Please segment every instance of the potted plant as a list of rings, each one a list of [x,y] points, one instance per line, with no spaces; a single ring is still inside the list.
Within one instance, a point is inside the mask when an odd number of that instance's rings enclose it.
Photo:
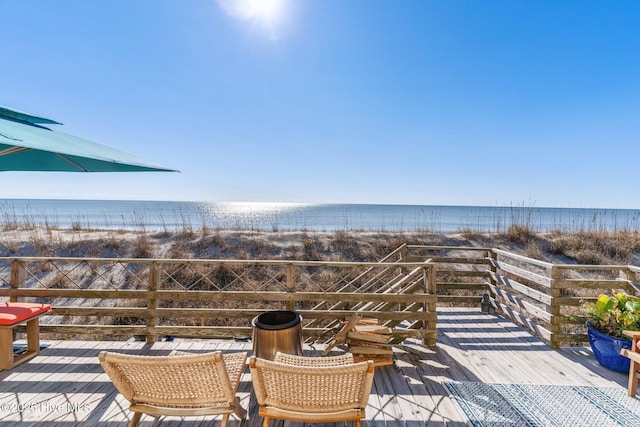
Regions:
[[[596,358],[601,365],[612,370],[623,373],[627,373],[629,369],[629,359],[620,355],[620,350],[624,348],[631,349],[631,341],[623,334],[623,330],[640,330],[640,298],[623,293],[616,293],[612,295],[600,294],[595,303],[585,303],[589,318],[586,323],[588,334],[589,342]]]

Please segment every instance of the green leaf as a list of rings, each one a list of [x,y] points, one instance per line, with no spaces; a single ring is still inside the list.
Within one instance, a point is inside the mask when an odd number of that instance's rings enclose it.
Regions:
[[[640,302],[628,301],[627,302],[625,305],[626,310],[633,313],[640,313]]]
[[[596,308],[601,311],[606,312],[610,311],[615,305],[616,304],[616,300],[604,294],[601,294],[598,298],[596,302]]]

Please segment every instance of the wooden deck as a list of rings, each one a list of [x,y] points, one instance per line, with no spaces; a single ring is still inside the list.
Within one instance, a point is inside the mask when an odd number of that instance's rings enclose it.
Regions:
[[[442,386],[441,381],[470,381],[494,383],[514,383],[611,386],[626,388],[626,376],[599,367],[589,349],[581,348],[554,350],[521,328],[502,318],[482,313],[477,309],[456,308],[438,310],[438,343],[435,349],[426,347],[415,341],[408,340],[394,348],[395,365],[377,368],[364,426],[382,427],[421,426],[463,426],[467,422]],[[48,345],[38,357],[11,370],[0,372],[0,424],[4,426],[30,426],[34,425],[61,426],[89,425],[94,426],[125,426],[129,420],[128,404],[115,390],[98,363],[97,356],[100,351],[105,350],[145,354],[164,355],[175,349],[197,352],[218,349],[225,351],[251,351],[251,344],[219,340],[179,340],[149,344],[138,342],[44,341]],[[248,368],[240,386],[242,405],[249,408],[248,418],[242,423],[232,416],[229,425],[251,427],[262,425],[252,391]],[[187,427],[219,424],[219,418],[211,417],[187,418],[161,418],[159,422],[144,415],[141,426],[159,425]],[[299,427],[300,423],[273,423],[273,427]],[[322,349],[304,348],[307,355],[318,354]]]

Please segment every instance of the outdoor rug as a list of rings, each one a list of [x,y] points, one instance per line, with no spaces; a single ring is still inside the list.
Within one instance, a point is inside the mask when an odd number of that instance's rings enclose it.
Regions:
[[[640,426],[640,400],[628,397],[626,388],[608,388],[588,386],[572,386],[513,384],[491,384],[472,382],[444,382],[443,384],[468,418],[471,426],[572,426]]]

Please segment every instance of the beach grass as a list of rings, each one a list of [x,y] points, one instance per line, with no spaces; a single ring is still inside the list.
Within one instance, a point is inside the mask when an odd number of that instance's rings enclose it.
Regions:
[[[375,231],[338,230],[334,231],[269,231],[211,228],[205,226],[195,229],[188,226],[175,230],[155,231],[87,228],[78,225],[68,228],[37,224],[33,222],[20,223],[11,220],[0,223],[0,256],[52,256],[191,259],[280,259],[303,260],[377,261],[403,244],[424,245],[497,247],[549,262],[587,264],[633,264],[640,254],[640,232],[633,230],[588,230],[568,231],[560,229],[540,233],[525,224],[514,224],[499,232],[464,229],[454,233],[441,233],[422,230],[399,232],[379,230]]]

